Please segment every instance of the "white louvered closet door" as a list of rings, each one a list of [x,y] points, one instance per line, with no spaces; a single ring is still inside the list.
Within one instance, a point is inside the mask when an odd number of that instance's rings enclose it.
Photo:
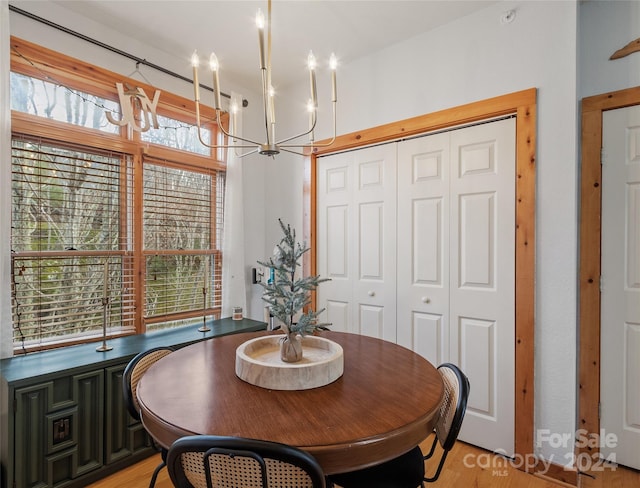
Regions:
[[[317,268],[320,276],[331,278],[329,282],[322,283],[318,289],[318,308],[326,308],[325,318],[332,324],[332,330],[354,332],[396,342],[396,290],[395,286],[396,264],[395,226],[396,210],[396,194],[395,145],[390,144],[323,157],[318,163],[317,247],[318,251]]]

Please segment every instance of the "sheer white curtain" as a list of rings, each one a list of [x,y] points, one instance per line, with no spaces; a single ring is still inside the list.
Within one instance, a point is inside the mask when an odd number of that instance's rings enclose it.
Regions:
[[[222,281],[223,285],[222,300],[222,317],[230,317],[232,313],[232,308],[237,306],[242,307],[244,315],[247,311],[246,306],[245,255],[244,236],[243,174],[241,159],[237,157],[234,150],[228,149],[224,214],[223,255],[223,266]],[[242,126],[242,96],[232,91],[231,98],[231,106],[235,105],[238,109],[235,116],[236,120],[234,126],[238,136],[242,136],[241,130]]]
[[[11,178],[10,135],[10,92],[9,88],[10,66],[10,49],[9,16],[8,1],[0,0],[0,163],[0,182],[1,188],[0,195],[0,208],[9,209],[11,204],[10,191]],[[7,357],[12,355],[12,327],[10,286],[11,280],[10,271],[11,267],[10,260],[10,218],[11,212],[3,210],[0,214],[0,263],[0,357]]]

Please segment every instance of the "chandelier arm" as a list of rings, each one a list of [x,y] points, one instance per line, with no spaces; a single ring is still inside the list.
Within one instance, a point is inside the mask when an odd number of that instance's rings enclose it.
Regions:
[[[259,144],[249,140],[244,140],[252,145],[235,145],[237,144],[220,145],[210,144],[204,141],[202,137],[201,130],[200,126],[198,124],[197,129],[197,135],[200,143],[204,146],[213,149],[224,148],[222,149],[235,148],[252,148]],[[258,152],[256,148],[254,152]]]
[[[198,120],[197,129],[197,135],[200,142],[200,143],[206,147],[210,148],[214,148],[218,146],[213,146],[203,140],[203,138],[201,132],[200,122]]]
[[[225,145],[209,146],[212,147],[220,147],[224,148],[235,147],[244,147],[244,148],[248,147],[259,146],[261,143],[254,141],[250,139],[241,137],[236,135],[233,135],[225,130],[223,125],[220,120],[220,111],[216,109],[216,118],[215,123],[225,136],[232,139],[235,139],[251,144],[251,146],[243,145],[239,145],[231,144]]]
[[[239,155],[237,151],[234,151],[237,158],[242,158],[249,155],[258,153],[259,149],[260,148],[257,148],[253,150]],[[237,147],[242,147],[240,146],[234,146]]]
[[[307,135],[311,133],[315,128],[317,121],[317,113],[315,110],[313,113],[313,121],[310,128],[305,132],[289,137],[280,141],[276,142],[277,145],[281,147],[280,145],[286,142],[288,142]],[[286,145],[283,147],[302,147],[307,144],[291,144],[290,145]]]
[[[325,143],[321,144],[311,144],[312,147],[320,148],[321,147],[327,147],[331,145],[335,142],[336,138],[336,122],[337,118],[336,113],[337,112],[336,107],[336,101],[332,102],[333,108],[333,135],[331,140]]]
[[[224,148],[239,147],[246,148],[253,147],[260,144],[260,143],[247,139],[242,138],[235,136],[235,138],[252,145],[213,145],[205,142],[202,136],[201,129],[200,106],[199,99],[196,98],[195,102],[196,110],[196,122],[197,134],[199,142],[206,147],[214,149],[217,148]],[[225,131],[220,121],[220,111],[216,109],[216,120],[215,122],[219,129],[228,137],[234,137]]]
[[[305,154],[301,152],[294,151],[287,149],[286,149],[281,146],[279,146],[282,151],[298,155],[303,156],[305,156]],[[297,146],[300,147],[305,147],[303,146]],[[296,146],[292,146],[290,147],[294,147]]]

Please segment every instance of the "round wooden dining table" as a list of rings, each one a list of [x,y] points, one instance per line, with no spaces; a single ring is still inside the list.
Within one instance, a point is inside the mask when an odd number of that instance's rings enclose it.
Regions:
[[[318,461],[327,475],[356,470],[384,462],[414,448],[432,432],[443,395],[443,382],[436,368],[424,358],[410,350],[387,341],[356,334],[326,331],[319,334],[342,345],[344,356],[344,371],[341,377],[328,385],[312,389],[288,391],[267,389],[247,383],[235,375],[236,348],[249,339],[274,332],[261,332],[229,335],[199,342],[180,349],[166,356],[150,367],[140,380],[137,391],[143,425],[149,434],[166,449],[181,436],[200,434],[235,436],[279,442],[300,448],[312,454]]]

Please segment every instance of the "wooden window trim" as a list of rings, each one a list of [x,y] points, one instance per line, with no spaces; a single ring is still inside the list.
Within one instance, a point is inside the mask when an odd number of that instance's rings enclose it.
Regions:
[[[145,93],[152,93],[158,88],[152,86],[137,79],[133,79],[114,72],[82,61],[16,37],[12,35],[10,39],[11,53],[11,70],[39,79],[44,79],[45,74],[50,77],[50,81],[63,83],[68,86],[109,100],[118,101],[117,93],[115,87],[115,82],[127,82],[144,89]],[[175,94],[163,91],[158,106],[158,114],[177,119],[190,124],[195,124],[195,102]],[[201,113],[203,118],[211,119],[215,118],[215,112],[211,107],[201,104]],[[223,123],[228,120],[228,113],[224,112],[222,119]]]
[[[304,188],[304,232],[306,242],[310,243],[311,251],[304,264],[305,273],[316,274],[317,247],[316,242],[316,202],[317,198],[316,159],[322,155],[394,140],[511,114],[516,116],[516,249],[515,308],[516,312],[515,343],[515,453],[524,456],[534,456],[534,340],[535,318],[535,187],[537,92],[535,88],[525,90],[352,133],[337,137],[334,144],[326,148],[315,148],[313,153],[306,158]],[[557,478],[576,485],[577,479],[574,473],[558,470]],[[319,141],[319,145],[328,141]]]
[[[132,243],[134,251],[124,250],[119,253],[135,257],[132,273],[136,282],[135,300],[140,304],[144,298],[144,288],[141,284],[144,267],[144,253],[142,249],[142,216],[141,201],[143,160],[156,159],[168,166],[192,171],[209,172],[226,172],[226,162],[216,159],[217,150],[212,149],[209,156],[141,141],[139,134],[123,126],[118,135],[74,125],[58,121],[20,112],[12,111],[12,133],[52,141],[58,144],[64,143],[117,152],[131,157],[133,168],[133,191],[136,196],[131,210],[133,230]],[[141,87],[147,94],[153,94],[157,88],[142,82],[62,54],[44,47],[12,36],[10,40],[11,52],[11,71],[56,84],[113,101],[119,101],[115,84],[125,82]],[[163,91],[157,106],[157,114],[191,125],[195,125],[195,101]],[[218,140],[217,132],[210,121],[215,118],[215,111],[210,107],[201,104],[202,127],[212,131],[212,141]],[[146,328],[141,307],[136,307],[135,334],[144,333]],[[36,348],[45,349],[85,342],[84,340],[63,341],[44,343]],[[220,250],[215,249],[216,239],[212,231],[210,254],[221,255]],[[228,112],[221,113],[222,124],[228,124]],[[215,231],[216,212],[210,217]],[[113,338],[127,334],[112,334]],[[125,197],[125,209],[128,204]]]

